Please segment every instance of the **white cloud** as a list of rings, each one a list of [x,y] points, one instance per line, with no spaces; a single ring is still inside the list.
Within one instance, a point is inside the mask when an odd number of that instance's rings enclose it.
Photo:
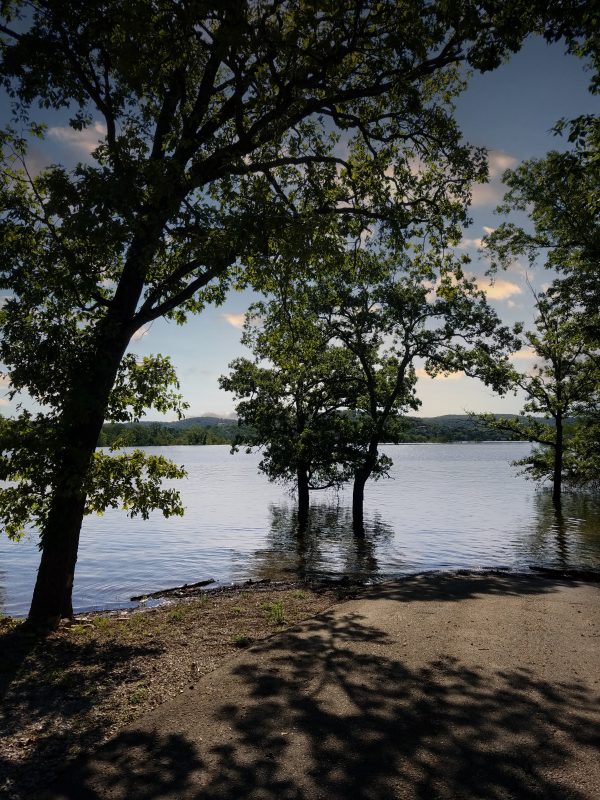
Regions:
[[[223,313],[219,316],[232,326],[236,328],[242,329],[244,325],[245,317],[245,313]]]
[[[461,371],[449,373],[440,373],[434,377],[430,376],[424,368],[417,368],[415,371],[416,376],[420,379],[424,379],[441,381],[452,380],[461,380],[464,376],[464,372]]]
[[[483,226],[483,230],[485,234],[489,235],[493,233],[496,229],[493,227],[487,226]]]
[[[147,326],[139,329],[133,334],[132,339],[134,341],[138,341],[142,339],[148,335],[150,331],[151,326]]]
[[[6,398],[2,397],[0,397],[0,406],[6,406],[10,405],[10,401]]]
[[[96,122],[79,132],[69,126],[58,126],[48,128],[48,136],[58,142],[67,146],[75,148],[82,151],[87,155],[97,148],[100,142],[106,135],[106,126],[99,122]]]
[[[488,155],[488,159],[489,181],[484,184],[477,184],[473,187],[472,194],[472,206],[475,207],[495,205],[502,200],[504,193],[504,186],[501,181],[501,177],[506,169],[514,168],[518,163],[517,159],[504,152],[492,150]]]
[[[522,294],[522,289],[516,284],[505,279],[498,278],[492,283],[486,283],[481,279],[477,280],[477,285],[480,290],[484,291],[489,300],[506,300],[512,296]]]
[[[511,361],[530,360],[538,357],[533,349],[528,348],[524,348],[511,354],[509,357]]]
[[[372,237],[373,233],[372,229],[368,228],[365,228],[360,234],[359,236],[360,240],[363,245],[367,244]]]
[[[508,272],[516,274],[522,277],[527,277],[529,272],[528,267],[516,259],[510,263],[506,270]]]
[[[501,178],[502,174],[508,169],[513,169],[518,163],[518,159],[501,151],[497,151],[491,150],[488,155],[488,164],[489,174],[491,179],[497,178]]]
[[[491,206],[495,206],[502,200],[504,193],[504,189],[502,184],[488,183],[483,184],[476,184],[472,190],[472,207]]]
[[[481,248],[483,243],[481,238],[472,238],[465,237],[461,241],[457,247],[463,250],[472,247]]]

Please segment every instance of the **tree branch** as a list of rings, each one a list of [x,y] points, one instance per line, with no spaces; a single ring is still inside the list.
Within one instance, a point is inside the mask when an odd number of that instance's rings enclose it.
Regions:
[[[179,305],[192,298],[194,294],[215,278],[220,276],[231,264],[232,259],[223,259],[223,263],[213,266],[194,279],[183,289],[155,306],[147,300],[136,313],[132,320],[132,326],[135,331],[143,325],[158,318],[173,310]],[[190,262],[184,269],[177,271],[188,274],[201,266],[201,262]]]

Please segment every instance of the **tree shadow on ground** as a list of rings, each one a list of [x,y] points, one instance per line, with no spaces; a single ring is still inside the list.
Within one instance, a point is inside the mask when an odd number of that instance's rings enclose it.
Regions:
[[[543,578],[533,574],[522,574],[505,571],[492,570],[479,573],[459,570],[451,573],[426,572],[409,576],[396,581],[372,586],[361,592],[360,597],[393,600],[405,603],[417,601],[460,601],[474,598],[483,595],[518,596],[542,594],[552,592],[561,587],[574,585],[574,581],[563,577]]]
[[[188,713],[193,694],[180,719],[171,712],[168,726],[176,734],[164,735],[143,726],[116,737],[107,747],[66,775],[53,798],[152,800],[162,798],[288,800],[386,800],[393,798],[414,798],[420,800],[591,799],[594,789],[585,785],[600,739],[600,704],[588,685],[578,680],[549,683],[524,666],[505,669],[475,663],[467,664],[447,655],[415,667],[398,656],[397,643],[381,631],[366,625],[362,616],[329,612],[256,646],[219,678],[231,701],[195,709],[198,720]],[[489,576],[462,593],[469,597],[483,590],[496,594],[552,591],[553,582]],[[440,600],[446,597],[448,586],[442,584]]]
[[[347,646],[358,641],[386,645],[386,638],[364,629],[356,619],[349,616],[306,638],[285,637],[281,654],[272,659],[269,674],[258,665],[246,664],[237,673],[248,686],[254,702],[250,707],[231,705],[221,709],[222,718],[235,727],[239,742],[218,749],[223,761],[201,798],[244,797],[301,799],[306,797],[383,799],[388,797],[441,798],[578,798],[586,796],[552,776],[582,750],[600,745],[600,733],[596,724],[600,707],[584,685],[574,682],[552,685],[536,679],[529,669],[498,671],[464,666],[456,659],[444,657],[413,670],[400,661]],[[295,760],[293,740],[300,734],[305,741],[296,754],[305,771],[301,787],[282,779],[286,762]]]
[[[108,743],[101,751],[105,768],[101,792],[90,786],[86,786],[84,781],[69,782],[57,795],[53,790],[49,796],[56,798],[72,798],[78,800],[104,800],[109,797],[140,798],[161,798],[165,797],[188,798],[196,796],[191,782],[192,776],[203,768],[203,763],[197,756],[194,744],[181,735],[171,734],[163,736],[135,731],[124,732]],[[39,794],[40,798],[48,796]]]
[[[101,643],[87,640],[78,641],[52,634],[34,633],[19,625],[0,634],[0,735],[3,745],[0,749],[0,796],[35,798],[35,788],[41,781],[51,779],[70,757],[83,750],[90,751],[106,738],[108,723],[105,709],[101,712],[98,707],[108,686],[127,680],[133,683],[142,676],[129,664],[140,656],[149,658],[157,653],[152,645],[126,645],[108,640]]]

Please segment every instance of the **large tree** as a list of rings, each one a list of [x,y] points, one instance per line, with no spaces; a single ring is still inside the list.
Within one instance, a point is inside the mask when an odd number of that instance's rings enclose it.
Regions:
[[[310,236],[322,235],[332,214],[343,215],[355,235],[365,218],[387,220],[400,240],[408,236],[431,202],[440,202],[414,168],[421,158],[434,150],[453,190],[445,199],[460,215],[469,179],[482,175],[482,162],[462,146],[445,104],[458,83],[456,66],[464,61],[479,69],[493,68],[532,30],[545,30],[550,38],[577,30],[586,4],[476,1],[457,4],[359,0],[307,2],[296,0],[225,0],[215,3],[162,0],[69,0],[9,0],[1,5],[0,42],[2,84],[13,102],[14,121],[2,136],[1,288],[10,296],[2,318],[2,357],[14,389],[25,391],[45,409],[37,421],[41,436],[38,492],[42,557],[29,617],[33,623],[50,623],[71,612],[71,594],[81,521],[88,502],[93,456],[103,421],[116,409],[115,383],[152,395],[152,378],[123,368],[123,359],[134,332],[163,315],[180,322],[244,281],[243,266],[276,250],[281,240],[302,248]],[[29,137],[45,133],[34,115],[41,108],[63,113],[74,131],[99,130],[99,145],[88,159],[73,168],[53,164],[35,175],[28,169],[27,148]],[[15,510],[17,528],[28,518],[21,505],[3,501],[5,519]],[[394,191],[393,164],[397,174],[415,176],[403,194]],[[15,442],[11,461],[23,448],[33,457],[31,437]]]
[[[253,358],[239,358],[230,364],[230,373],[220,378],[220,387],[236,395],[238,422],[245,428],[234,448],[242,444],[249,450],[260,449],[262,456],[259,467],[271,480],[292,484],[296,490],[300,520],[306,520],[309,508],[309,492],[339,486],[350,477],[345,461],[346,429],[350,423],[341,412],[356,391],[357,377],[352,355],[342,347],[331,342],[327,331],[320,328],[306,295],[287,288],[270,302],[255,303],[248,313],[242,341],[252,352]]]
[[[433,376],[446,372],[463,371],[470,376],[480,378],[500,391],[506,388],[507,354],[518,342],[488,304],[484,293],[465,269],[469,259],[457,259],[447,253],[447,242],[434,235],[426,245],[413,243],[409,250],[385,254],[359,251],[351,254],[339,279],[328,291],[321,287],[318,293],[320,321],[333,339],[341,342],[357,363],[358,389],[347,404],[354,412],[353,452],[348,456],[353,468],[353,515],[357,525],[362,522],[365,486],[370,477],[383,475],[392,463],[378,450],[382,441],[395,441],[394,429],[401,436],[399,424],[402,414],[421,405],[417,395],[416,368],[420,366]]]

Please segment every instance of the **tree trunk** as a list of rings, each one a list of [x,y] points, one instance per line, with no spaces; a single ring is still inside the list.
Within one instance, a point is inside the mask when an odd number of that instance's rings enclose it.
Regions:
[[[562,486],[563,457],[564,445],[564,438],[562,414],[558,413],[555,419],[556,430],[555,435],[554,463],[553,478],[553,485],[552,498],[555,503],[560,503],[561,498]]]
[[[179,206],[188,189],[184,182],[175,182],[166,190],[160,187],[140,222],[139,229],[130,246],[127,260],[107,313],[97,324],[90,347],[72,367],[71,383],[60,420],[61,444],[64,448],[59,455],[49,514],[41,532],[42,556],[28,620],[34,626],[55,626],[61,617],[72,615],[72,591],[79,539],[86,501],[86,479],[105,417],[110,396],[120,364],[134,330],[131,326],[144,286],[146,272],[156,253],[166,221]]]
[[[298,515],[300,523],[306,521],[309,511],[309,483],[308,472],[306,468],[300,465],[297,470],[297,482],[298,504]]]
[[[364,530],[363,525],[364,513],[363,509],[364,505],[364,493],[365,485],[377,463],[379,438],[378,437],[371,440],[363,463],[360,467],[356,469],[354,476],[352,509],[353,513],[353,526],[356,533]]]
[[[47,519],[41,533],[42,554],[27,623],[35,627],[55,627],[61,618],[73,616],[72,593],[79,541],[86,500],[86,479],[104,420],[110,394],[129,337],[123,334],[118,339],[113,335],[89,355],[89,368],[81,367],[81,376],[70,392],[71,402],[66,403],[61,419],[64,441],[64,449],[60,457],[56,473],[57,477]]]
[[[366,482],[370,474],[369,468],[362,468],[355,473],[353,487],[352,506],[353,526],[355,533],[364,533],[364,491]]]
[[[78,496],[63,494],[55,496],[44,531],[44,540],[41,559],[28,618],[28,622],[35,626],[56,627],[61,618],[73,616],[72,592],[79,539],[85,503],[85,493]]]

